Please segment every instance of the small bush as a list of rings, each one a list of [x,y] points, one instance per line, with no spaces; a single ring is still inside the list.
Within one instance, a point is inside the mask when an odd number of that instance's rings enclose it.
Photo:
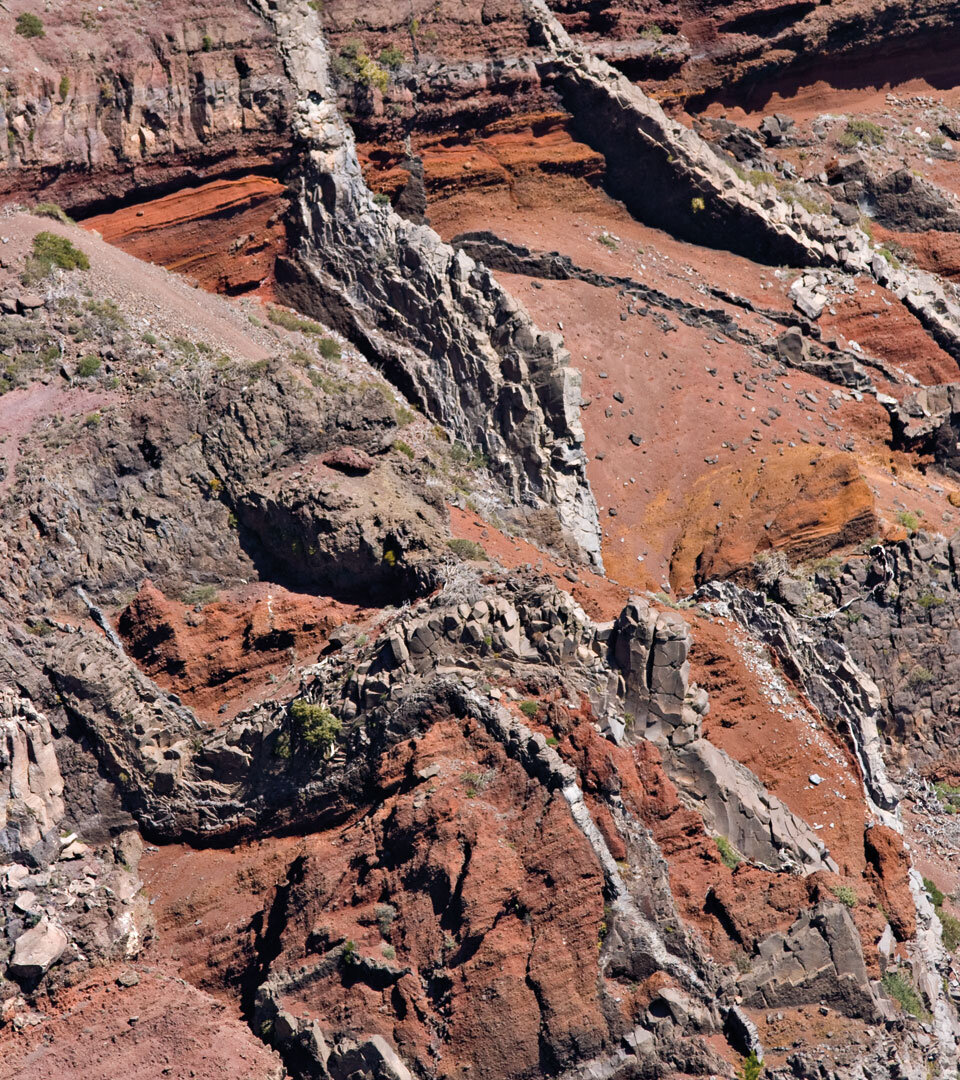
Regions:
[[[208,34],[204,34],[202,40],[202,49],[204,52],[208,52],[212,51],[214,43],[212,37]]]
[[[705,211],[705,201],[703,197],[697,196],[691,199],[691,211],[695,214]]]
[[[79,360],[76,370],[76,374],[80,377],[85,378],[91,377],[99,371],[101,366],[101,358],[97,355],[92,353],[84,356]]]
[[[50,202],[40,202],[31,211],[34,215],[54,219],[65,225],[74,225],[75,221],[63,211],[61,207],[54,203]]]
[[[923,882],[924,888],[933,903],[934,907],[942,906],[946,897],[944,894],[931,879],[924,877]]]
[[[726,837],[716,837],[716,844],[722,860],[725,866],[732,870],[736,868],[742,860],[742,856]]]
[[[662,28],[656,24],[652,24],[641,31],[641,37],[649,40],[658,41],[662,38],[663,34]]]
[[[89,259],[84,253],[65,237],[46,231],[35,234],[32,245],[32,254],[27,258],[26,277],[30,280],[38,280],[51,274],[54,268],[66,270],[89,270]]]
[[[346,940],[341,949],[341,961],[346,966],[354,966],[360,963],[355,943],[351,940]]]
[[[277,307],[270,307],[267,313],[269,321],[273,324],[278,325],[287,330],[319,335],[323,333],[323,328],[317,323],[286,309]]]
[[[484,548],[479,544],[466,538],[455,538],[447,541],[447,545],[459,558],[475,561],[481,561],[485,560],[487,556]]]
[[[300,738],[307,747],[326,754],[333,745],[342,728],[342,722],[324,706],[308,702],[301,698],[294,701],[290,708],[290,714]]]
[[[893,1000],[897,1001],[906,1012],[918,1019],[929,1020],[930,1016],[918,992],[905,976],[897,971],[888,971],[883,976],[881,981],[884,990]]]
[[[914,688],[923,686],[935,681],[935,676],[929,669],[921,665],[917,665],[910,673],[907,680],[909,686]]]
[[[758,1058],[756,1050],[751,1050],[749,1055],[744,1058],[737,1071],[737,1080],[759,1080],[764,1070],[762,1060]]]
[[[317,343],[318,350],[323,358],[327,360],[339,360],[341,357],[341,350],[339,344],[333,339],[326,337],[321,337]]]
[[[403,50],[391,44],[382,49],[379,55],[379,62],[383,67],[395,70],[401,66],[406,58]]]
[[[960,920],[948,913],[944,912],[941,908],[937,908],[936,913],[941,923],[943,944],[946,950],[951,953],[955,952],[960,945]]]
[[[918,598],[918,602],[922,608],[928,609],[938,607],[942,605],[946,602],[944,598],[938,596],[928,591],[921,594]]]
[[[91,429],[98,427],[102,419],[100,412],[94,412],[87,415],[83,422],[84,426]]]
[[[831,890],[838,901],[848,908],[852,909],[858,904],[858,897],[852,888],[843,884],[833,887]]]
[[[215,601],[219,595],[216,586],[209,584],[195,586],[185,591],[182,597],[184,603],[192,606],[209,604]]]
[[[389,931],[398,913],[397,908],[388,903],[382,903],[375,906],[375,915],[377,924],[379,931],[384,938],[388,937]]]
[[[65,74],[60,78],[58,90],[61,100],[66,100],[70,89],[70,78]]]
[[[42,20],[35,13],[22,13],[16,18],[15,31],[17,34],[27,38],[41,38],[45,37],[45,31]]]
[[[904,510],[897,513],[897,521],[902,526],[911,534],[916,532],[919,527],[919,518],[917,514],[911,511]]]
[[[540,704],[537,700],[528,699],[520,702],[519,707],[522,714],[528,718],[532,718],[536,717],[540,709]]]
[[[861,143],[876,146],[882,145],[885,139],[884,129],[872,122],[864,119],[856,119],[848,122],[843,133],[837,140],[839,144],[845,147],[851,147]]]
[[[392,448],[412,460],[415,456],[415,452],[411,446],[402,440],[397,439],[392,443]]]

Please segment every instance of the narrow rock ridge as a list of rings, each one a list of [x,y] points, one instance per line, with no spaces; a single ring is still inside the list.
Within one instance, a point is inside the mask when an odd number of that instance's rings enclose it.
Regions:
[[[925,271],[891,266],[858,228],[846,228],[832,218],[786,202],[771,185],[752,186],[722,161],[697,133],[666,116],[661,107],[606,62],[576,46],[543,0],[523,0],[536,41],[547,50],[540,64],[541,77],[555,85],[583,139],[607,158],[610,188],[642,220],[697,243],[728,249],[756,260],[799,266],[836,266],[854,274],[863,272],[897,295],[939,345],[960,361],[960,308],[955,290]]]
[[[299,307],[326,320],[351,339],[415,403],[471,450],[479,447],[511,497],[533,507],[544,502],[556,510],[562,526],[595,565],[601,566],[600,533],[596,504],[586,478],[583,429],[579,418],[580,380],[558,335],[538,331],[521,305],[498,285],[489,272],[444,242],[428,227],[410,223],[376,200],[363,181],[352,133],[339,114],[328,76],[328,57],[319,16],[304,0],[272,7],[263,0],[250,0],[275,25],[287,72],[299,94],[293,131],[302,151],[294,210],[299,240],[281,286]]]
[[[745,629],[772,648],[789,675],[796,680],[824,718],[836,725],[842,721],[852,750],[860,768],[866,792],[875,810],[894,812],[900,797],[887,776],[877,724],[883,706],[880,691],[873,679],[857,664],[843,645],[830,639],[803,630],[796,619],[781,605],[767,602],[765,596],[741,588],[731,582],[710,582],[697,592],[698,602],[709,604],[709,610],[733,618]],[[881,816],[899,830],[899,822],[889,813]]]

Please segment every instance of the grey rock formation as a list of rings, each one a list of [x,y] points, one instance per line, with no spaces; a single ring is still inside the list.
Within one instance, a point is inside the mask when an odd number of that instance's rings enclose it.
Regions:
[[[319,15],[303,4],[273,10],[264,3],[263,13],[274,22],[289,77],[298,90],[295,130],[300,156],[297,207],[299,242],[284,288],[303,310],[312,312],[347,335],[413,401],[470,449],[480,446],[513,500],[555,508],[564,529],[596,565],[600,559],[599,527],[595,502],[586,479],[582,429],[579,418],[580,382],[558,335],[538,331],[523,308],[469,257],[447,245],[428,227],[416,225],[376,202],[363,181],[352,134],[338,112],[329,81],[328,62]]]
[[[786,934],[775,933],[757,944],[761,961],[740,981],[740,988],[746,1003],[758,1008],[794,1005],[817,999],[828,1002],[841,1013],[876,1020],[879,1010],[867,973],[858,934],[847,909],[841,903],[821,903],[817,908],[800,916]]]

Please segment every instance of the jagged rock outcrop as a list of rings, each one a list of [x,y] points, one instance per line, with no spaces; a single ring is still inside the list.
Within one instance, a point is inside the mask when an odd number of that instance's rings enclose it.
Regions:
[[[816,998],[828,1002],[839,1011],[848,1015],[878,1019],[879,1010],[867,973],[858,934],[847,909],[841,903],[824,903],[799,918],[786,934],[774,934],[758,944],[760,963],[739,983],[746,1003],[762,1009],[791,1005]]]
[[[62,776],[57,758],[56,737],[45,715],[9,686],[0,687],[0,853],[0,916],[3,920],[0,957],[6,977],[27,991],[33,991],[44,977],[69,979],[87,963],[137,955],[149,923],[146,901],[141,897],[137,866],[142,845],[138,835],[127,827],[105,843],[91,822],[87,840],[70,829]]]
[[[317,13],[303,2],[271,11],[288,74],[298,93],[295,128],[299,155],[296,262],[283,285],[288,296],[353,339],[402,391],[469,448],[480,447],[514,499],[554,507],[566,532],[598,564],[600,552],[596,505],[586,480],[579,409],[579,379],[558,336],[537,330],[521,306],[465,254],[456,252],[427,227],[415,225],[376,202],[363,181],[352,134],[340,116],[329,81],[328,58]]]

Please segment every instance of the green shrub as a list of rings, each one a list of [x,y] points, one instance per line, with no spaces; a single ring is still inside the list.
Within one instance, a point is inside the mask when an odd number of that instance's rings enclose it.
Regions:
[[[944,598],[938,596],[928,591],[921,594],[918,598],[918,602],[922,608],[928,609],[940,606],[946,602]]]
[[[481,561],[486,559],[486,553],[482,545],[468,539],[462,538],[454,538],[447,541],[447,546],[459,557],[466,560]]]
[[[404,51],[390,43],[380,51],[379,58],[379,62],[383,67],[395,70],[401,66],[406,58]]]
[[[341,961],[346,966],[354,966],[360,963],[355,943],[351,940],[346,940],[341,949]]]
[[[83,422],[84,426],[91,429],[98,427],[102,419],[100,412],[94,412],[87,415]]]
[[[691,211],[696,214],[705,211],[705,201],[703,197],[699,196],[696,196],[691,199]]]
[[[863,119],[856,119],[848,122],[845,129],[837,139],[838,146],[851,149],[861,144],[879,146],[883,144],[885,137],[884,130],[873,122]]]
[[[389,79],[388,72],[367,53],[359,41],[351,40],[346,43],[334,59],[332,66],[335,74],[346,80],[369,87],[378,89],[382,92],[386,90]]]
[[[297,733],[304,744],[312,750],[320,751],[325,754],[333,745],[342,728],[342,722],[324,706],[308,702],[301,698],[292,702],[290,709],[290,716],[296,726]]]
[[[943,944],[946,950],[951,953],[955,952],[960,945],[960,920],[938,907],[936,913],[941,923]]]
[[[838,901],[848,908],[852,909],[858,904],[858,897],[852,888],[841,884],[831,888],[831,890]]]
[[[909,687],[916,688],[935,682],[935,676],[929,669],[921,665],[917,665],[910,673],[907,680]]]
[[[519,708],[522,714],[528,718],[535,718],[540,709],[540,703],[532,699],[520,701]]]
[[[881,981],[884,990],[893,1000],[897,1001],[906,1012],[918,1019],[926,1021],[930,1019],[930,1015],[916,989],[903,974],[897,971],[888,971],[883,976]]]
[[[341,357],[341,350],[339,344],[333,339],[326,337],[321,337],[317,343],[318,350],[323,358],[327,360],[339,360]]]
[[[32,245],[32,253],[26,260],[26,279],[31,280],[38,280],[51,274],[54,268],[66,270],[89,270],[89,259],[85,254],[65,237],[46,231],[35,234]]]
[[[911,534],[917,531],[919,527],[919,518],[917,514],[911,511],[904,510],[897,513],[897,522],[901,525]]]
[[[79,360],[76,370],[76,374],[80,377],[86,378],[91,377],[99,371],[101,366],[101,358],[97,355],[92,353],[84,356]]]
[[[42,202],[34,206],[31,212],[37,216],[46,217],[56,220],[65,225],[74,225],[75,221],[63,211],[61,207],[54,203],[50,202]]]
[[[70,89],[70,78],[64,73],[59,82],[59,95],[62,100],[66,100]]]
[[[392,443],[392,448],[412,460],[415,456],[415,452],[411,446],[402,440],[397,439]]]
[[[943,905],[946,896],[931,879],[924,877],[923,880],[924,889],[928,894],[935,908]]]
[[[652,24],[641,31],[641,37],[649,40],[658,41],[662,38],[663,34],[662,28],[656,24]]]
[[[735,869],[742,860],[742,856],[726,837],[721,836],[716,838],[717,847],[724,865],[731,869]]]
[[[210,52],[213,48],[214,43],[212,37],[208,34],[204,34],[202,40],[202,50],[205,52]]]
[[[35,13],[22,13],[16,17],[15,32],[19,35],[29,38],[41,38],[45,37],[45,32],[42,20]]]
[[[284,308],[270,307],[267,313],[270,322],[287,330],[319,335],[323,333],[323,328],[317,323]]]
[[[204,584],[195,586],[185,591],[182,596],[183,602],[191,606],[200,605],[205,605],[214,602],[218,596],[218,589],[213,584]]]
[[[743,1060],[737,1071],[737,1080],[759,1080],[764,1070],[762,1060],[758,1058],[756,1050],[751,1050],[749,1054]]]

